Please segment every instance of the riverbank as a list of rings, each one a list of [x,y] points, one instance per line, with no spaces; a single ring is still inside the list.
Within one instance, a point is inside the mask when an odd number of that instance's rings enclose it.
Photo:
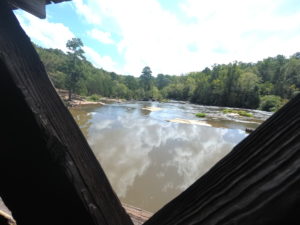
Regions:
[[[60,89],[56,89],[56,90],[58,94],[61,98],[67,107],[74,107],[88,105],[103,105],[111,103],[120,103],[126,101],[123,99],[118,99],[112,98],[102,97],[96,100],[89,100],[86,98],[82,96],[76,94],[72,94],[72,97],[70,101],[69,98],[69,92],[66,90]]]
[[[180,123],[185,124],[191,124],[205,126],[211,127],[212,126],[205,121],[195,120],[184,119],[178,118],[174,118],[176,119],[165,120],[168,122]]]

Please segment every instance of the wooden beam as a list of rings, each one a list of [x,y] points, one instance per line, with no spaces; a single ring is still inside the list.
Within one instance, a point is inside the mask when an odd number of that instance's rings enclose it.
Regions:
[[[131,221],[111,187],[107,178],[85,139],[68,110],[58,96],[47,75],[45,69],[25,32],[22,29],[6,1],[0,1],[0,93],[3,107],[1,111],[1,127],[4,132],[1,137],[0,160],[1,181],[0,190],[0,195],[12,213],[18,225],[59,224],[71,224],[132,225]]]
[[[60,100],[48,79],[45,70],[31,44],[5,3],[0,1],[0,93],[2,97],[3,116],[10,124],[3,123],[2,128],[5,132],[2,141],[5,148],[1,147],[0,169],[3,173],[1,177],[0,194],[13,213],[19,224],[61,224],[132,224],[113,192],[105,175],[71,116]],[[230,224],[256,225],[263,224],[299,224],[298,214],[300,210],[300,96],[297,96],[237,146],[208,172],[184,192],[164,207],[146,222],[145,225],[201,224],[205,225]]]
[[[72,1],[70,0],[8,0],[9,3],[12,9],[17,9],[19,8],[24,10],[42,19],[46,18],[46,12],[45,5],[47,4],[56,3],[60,3],[66,1]]]
[[[25,0],[9,0],[10,5],[14,7],[15,8],[20,8],[42,19],[43,19],[46,17],[46,13],[45,8],[46,0],[29,0],[31,1]]]
[[[267,225],[300,224],[299,211],[300,213],[300,95],[298,95],[259,127],[244,140],[233,149],[230,153],[185,191],[151,217],[144,225],[175,225],[179,224],[220,225],[238,224],[239,225]]]

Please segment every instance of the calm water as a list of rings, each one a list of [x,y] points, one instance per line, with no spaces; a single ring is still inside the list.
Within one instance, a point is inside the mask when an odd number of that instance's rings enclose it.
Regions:
[[[219,107],[210,107],[174,102],[169,103],[143,102],[127,102],[102,106],[87,106],[79,108],[71,109],[72,113],[105,171],[114,189],[121,201],[152,212],[156,211],[184,190],[216,163],[221,158],[225,155],[239,142],[246,137],[245,128],[255,128],[271,114],[258,111],[251,111],[255,118],[244,118],[232,115],[224,115]],[[212,126],[211,127],[199,125],[175,123],[166,121],[176,118],[194,120],[200,120]],[[196,112],[205,112],[208,116],[202,119],[195,117]],[[154,112],[142,109],[149,106],[162,108]]]

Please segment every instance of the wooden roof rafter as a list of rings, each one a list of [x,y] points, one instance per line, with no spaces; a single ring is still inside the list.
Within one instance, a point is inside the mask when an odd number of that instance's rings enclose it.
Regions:
[[[56,3],[60,3],[66,1],[71,1],[69,0],[8,0],[9,3],[12,9],[17,9],[19,8],[24,10],[36,16],[41,19],[47,18],[46,17],[46,12],[45,7],[47,4]]]

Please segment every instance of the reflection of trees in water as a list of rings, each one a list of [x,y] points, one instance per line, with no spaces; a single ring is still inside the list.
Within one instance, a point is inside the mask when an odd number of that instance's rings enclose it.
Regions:
[[[140,104],[140,111],[143,115],[147,116],[152,112],[150,110],[146,110],[143,108],[152,107],[153,105],[151,102],[147,101],[148,102],[144,102]]]
[[[146,116],[147,116],[152,112],[149,110],[141,109],[142,114]]]

